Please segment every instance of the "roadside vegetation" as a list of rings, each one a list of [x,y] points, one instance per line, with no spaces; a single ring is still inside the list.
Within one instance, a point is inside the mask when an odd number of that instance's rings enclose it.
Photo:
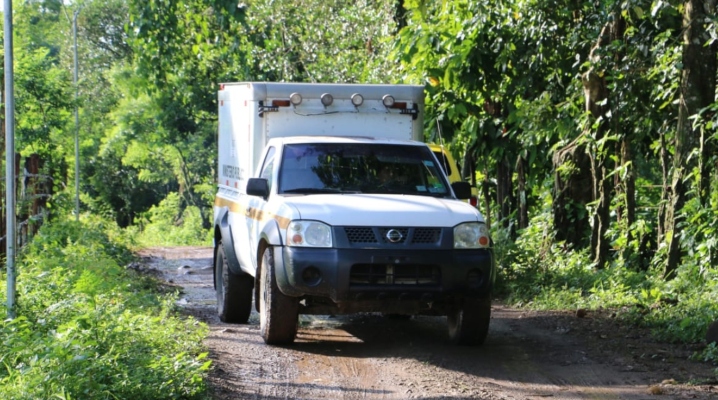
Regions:
[[[129,396],[142,378],[171,388],[143,384],[144,389],[182,398],[200,394],[203,363],[195,346],[203,327],[172,316],[172,294],[158,295],[152,281],[125,270],[131,246],[208,245],[215,185],[218,84],[230,81],[279,81],[418,84],[426,86],[425,131],[427,140],[443,141],[461,163],[462,175],[479,188],[480,208],[491,225],[500,270],[498,294],[511,304],[542,309],[611,309],[628,323],[650,327],[659,339],[677,343],[704,344],[707,326],[718,318],[718,209],[716,63],[718,28],[715,2],[694,0],[537,1],[305,0],[301,2],[206,0],[36,0],[14,2],[16,129],[16,150],[25,158],[35,155],[43,162],[38,175],[50,188],[42,216],[46,226],[19,255],[20,297],[18,319],[3,322],[3,348],[17,349],[1,356],[3,386],[12,396],[33,398],[35,389],[70,398],[90,398],[73,388],[87,388],[99,396],[109,380],[84,378],[82,357],[99,357],[94,365],[122,383]],[[79,106],[81,224],[65,220],[74,208],[74,106]],[[75,14],[78,22],[79,98],[74,101],[72,23]],[[716,344],[707,344],[695,357],[713,368],[718,361]],[[182,371],[164,382],[158,374],[170,365]],[[136,353],[135,368],[119,352],[132,346]],[[151,341],[145,328],[157,322],[157,343]],[[168,359],[153,359],[155,344]],[[178,339],[172,329],[190,332]]]
[[[8,319],[5,307],[0,308],[0,398],[7,399],[184,399],[200,398],[206,392],[204,377],[211,365],[202,349],[202,340],[207,332],[206,326],[193,319],[179,316],[174,308],[177,294],[159,286],[155,279],[124,267],[134,260],[124,234],[111,222],[88,216],[81,221],[58,221],[45,225],[18,257],[17,303],[16,318]],[[0,292],[5,299],[6,289],[4,284]]]
[[[620,238],[614,238],[616,257],[603,269],[596,269],[587,250],[573,249],[565,242],[556,241],[550,225],[550,213],[544,210],[533,217],[528,228],[519,232],[517,241],[507,240],[508,231],[500,228],[494,230],[497,257],[500,268],[498,294],[509,304],[543,310],[605,310],[624,323],[650,328],[658,339],[671,343],[704,343],[708,326],[718,318],[718,272],[709,262],[710,252],[709,246],[699,245],[684,256],[683,265],[673,279],[666,280],[663,275],[663,266],[656,261],[661,258],[653,257],[651,263],[641,264],[641,258],[625,259],[620,255],[626,252],[625,247],[619,247]],[[710,237],[710,241],[717,240],[712,222],[686,226],[687,235]],[[714,342],[692,356],[695,360],[708,362],[714,365],[718,362],[718,347]],[[718,210],[712,210],[708,215],[694,216],[693,221],[718,219]],[[697,200],[686,205],[689,209],[697,206]]]
[[[211,230],[203,229],[202,224],[201,210],[194,206],[182,207],[180,196],[176,193],[170,193],[159,204],[150,208],[141,218],[137,218],[134,224],[125,228],[125,235],[132,237],[136,246],[143,247],[166,246],[212,246]],[[178,210],[181,210],[181,214],[178,218]]]

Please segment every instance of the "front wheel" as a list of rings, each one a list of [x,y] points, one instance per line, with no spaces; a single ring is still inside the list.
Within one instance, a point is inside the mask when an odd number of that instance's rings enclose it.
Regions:
[[[449,313],[447,317],[449,336],[450,340],[456,344],[463,345],[479,345],[483,344],[487,336],[489,328],[491,311],[491,298],[483,299],[465,299],[455,306]]]
[[[273,247],[267,247],[264,251],[262,258],[259,300],[260,318],[260,333],[266,344],[288,344],[294,342],[296,336],[298,325],[298,317],[299,303],[297,298],[287,296],[280,291],[277,284],[273,256]]]
[[[251,312],[252,296],[254,281],[253,277],[247,274],[235,274],[229,269],[223,245],[220,241],[215,250],[215,282],[217,301],[217,311],[220,320],[227,323],[247,323]]]

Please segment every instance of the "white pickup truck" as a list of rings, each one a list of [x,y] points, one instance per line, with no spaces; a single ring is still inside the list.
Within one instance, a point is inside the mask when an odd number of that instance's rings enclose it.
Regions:
[[[491,295],[496,273],[488,229],[480,212],[461,200],[470,197],[470,184],[461,181],[450,184],[429,147],[423,143],[423,90],[421,86],[276,83],[222,83],[219,93],[218,188],[214,205],[214,270],[218,315],[223,322],[247,323],[253,302],[260,315],[260,332],[266,344],[286,344],[295,341],[299,314],[341,314],[365,312],[406,315],[447,315],[450,340],[459,344],[482,344],[487,336],[491,310]]]

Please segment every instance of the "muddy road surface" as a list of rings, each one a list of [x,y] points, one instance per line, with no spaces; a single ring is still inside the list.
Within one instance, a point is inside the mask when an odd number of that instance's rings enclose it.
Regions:
[[[212,273],[212,248],[148,248],[140,252],[145,266],[160,271],[163,278],[183,293],[178,303],[188,313],[208,324],[211,331],[205,343],[214,365],[209,379],[213,397],[217,399],[718,399],[715,366],[687,359],[701,347],[658,343],[646,331],[625,325],[615,311],[589,311],[580,318],[573,312],[536,312],[494,304],[489,337],[481,347],[457,347],[448,342],[445,317],[416,317],[407,320],[393,319],[376,314],[344,316],[300,316],[300,328],[295,345],[283,347],[266,346],[259,335],[259,317],[254,311],[247,326],[221,323],[216,315]]]

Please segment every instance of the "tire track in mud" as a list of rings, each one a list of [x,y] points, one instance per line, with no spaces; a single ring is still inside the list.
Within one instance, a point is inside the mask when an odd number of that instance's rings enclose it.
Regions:
[[[586,336],[588,320],[559,318],[551,314],[525,311],[494,305],[490,332],[485,345],[480,347],[458,347],[449,343],[446,332],[446,318],[418,316],[409,320],[395,320],[376,314],[363,314],[347,316],[301,316],[296,344],[284,347],[266,346],[259,335],[259,318],[254,310],[247,325],[222,324],[217,318],[212,277],[212,248],[167,248],[146,250],[140,253],[151,268],[159,269],[166,280],[184,291],[178,304],[190,314],[209,325],[210,333],[205,342],[214,364],[208,381],[216,399],[486,399],[567,399],[632,400],[655,399],[649,388],[670,398],[710,399],[718,396],[718,391],[711,384],[696,386],[660,384],[664,379],[677,378],[682,368],[689,368],[693,376],[711,376],[711,366],[705,366],[705,375],[695,374],[695,365],[670,357],[676,364],[651,363],[641,355],[655,353],[655,348],[644,349],[640,340],[624,346],[620,335],[613,335],[610,327],[593,340]],[[601,346],[616,340],[616,346]]]

